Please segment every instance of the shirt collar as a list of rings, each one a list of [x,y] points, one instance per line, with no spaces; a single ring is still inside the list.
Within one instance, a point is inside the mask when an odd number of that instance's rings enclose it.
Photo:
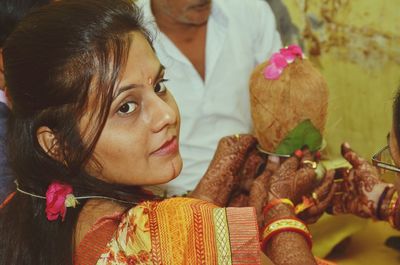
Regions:
[[[228,23],[228,18],[226,14],[226,11],[220,6],[219,1],[214,1],[216,0],[212,1],[212,7],[211,14],[209,19],[215,19],[216,23],[226,26]]]

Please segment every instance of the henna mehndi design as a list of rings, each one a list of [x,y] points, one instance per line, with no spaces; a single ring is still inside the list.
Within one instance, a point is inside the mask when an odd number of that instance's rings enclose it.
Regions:
[[[250,152],[255,149],[256,139],[250,135],[235,135],[222,138],[220,141],[213,159],[207,171],[193,192],[189,196],[209,201],[220,206],[224,206],[228,205],[228,201],[239,184],[240,172]]]
[[[351,213],[366,218],[377,218],[377,206],[382,193],[389,184],[382,182],[379,178],[379,174],[376,168],[355,153],[348,144],[342,144],[342,156],[354,167],[345,171],[341,171],[341,176],[344,181],[337,184],[337,195],[334,197],[332,205],[332,214]]]

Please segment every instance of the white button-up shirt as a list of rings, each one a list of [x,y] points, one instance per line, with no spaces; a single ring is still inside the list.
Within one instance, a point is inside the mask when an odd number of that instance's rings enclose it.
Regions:
[[[252,70],[256,65],[266,60],[281,47],[281,41],[275,27],[275,18],[266,1],[258,0],[213,0],[211,13],[207,24],[205,80],[204,81],[189,60],[174,44],[167,36],[158,30],[154,17],[151,11],[150,0],[138,0],[137,5],[142,7],[147,28],[152,32],[155,38],[153,45],[161,62],[166,68],[167,85],[177,102],[181,115],[180,149],[184,163],[183,170],[177,178],[166,185],[168,194],[181,194],[194,188],[206,171],[216,149],[219,139],[228,135],[251,132],[252,126],[250,110],[248,87],[249,77]]]

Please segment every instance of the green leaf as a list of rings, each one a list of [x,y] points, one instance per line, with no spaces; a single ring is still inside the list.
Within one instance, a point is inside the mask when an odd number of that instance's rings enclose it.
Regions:
[[[300,149],[306,145],[312,151],[317,151],[321,147],[323,138],[321,134],[318,130],[312,123],[309,119],[307,119],[298,124],[293,130],[289,132],[287,136],[281,141],[276,150],[275,153],[283,155],[291,155],[295,150]]]

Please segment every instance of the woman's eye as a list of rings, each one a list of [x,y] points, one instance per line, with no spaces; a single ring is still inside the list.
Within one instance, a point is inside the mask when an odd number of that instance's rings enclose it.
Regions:
[[[154,88],[154,92],[158,94],[164,93],[167,89],[165,84],[164,83],[168,81],[167,79],[163,79],[161,80],[156,84],[155,84]]]
[[[120,114],[124,114],[124,115],[128,114],[132,112],[137,108],[137,104],[134,102],[128,102],[124,104],[118,109],[118,113]]]

